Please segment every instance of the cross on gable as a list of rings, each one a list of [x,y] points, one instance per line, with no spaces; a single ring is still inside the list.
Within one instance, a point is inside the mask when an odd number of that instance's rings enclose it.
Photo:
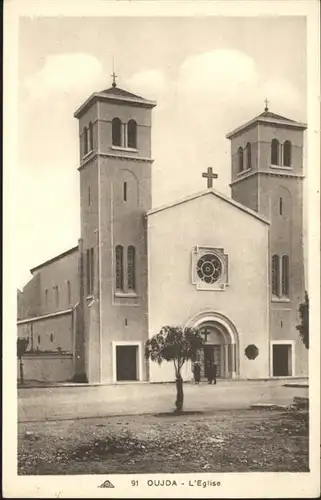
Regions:
[[[265,111],[268,111],[268,106],[269,102],[268,99],[265,99]]]
[[[112,75],[111,73],[112,79],[112,86],[115,87],[116,87],[116,80],[118,77],[115,73],[115,71],[113,71]]]
[[[207,188],[212,188],[213,186],[213,179],[217,179],[219,174],[213,173],[212,167],[208,167],[207,171],[206,173],[202,173],[202,177],[205,178],[207,178]]]

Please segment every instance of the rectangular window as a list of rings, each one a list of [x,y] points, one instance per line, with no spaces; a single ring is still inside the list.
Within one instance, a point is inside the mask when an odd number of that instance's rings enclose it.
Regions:
[[[124,182],[123,187],[123,200],[126,201],[127,201],[127,182]]]
[[[282,215],[283,213],[283,200],[281,196],[279,199],[279,214]]]
[[[50,342],[53,343],[53,339],[54,337],[52,332],[50,335]]]
[[[45,305],[47,308],[48,304],[48,289],[45,289]]]
[[[38,335],[38,343],[40,346],[41,339],[40,335]]]
[[[88,206],[92,205],[91,204],[91,195],[90,186],[88,186]]]

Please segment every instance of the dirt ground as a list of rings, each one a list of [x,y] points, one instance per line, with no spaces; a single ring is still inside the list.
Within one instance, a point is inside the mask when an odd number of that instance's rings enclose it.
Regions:
[[[125,417],[86,418],[76,420],[20,423],[18,429],[18,474],[91,474],[215,472],[273,472],[277,471],[308,472],[308,413],[304,411],[287,411],[253,410],[218,411],[214,413],[175,415],[146,415]]]

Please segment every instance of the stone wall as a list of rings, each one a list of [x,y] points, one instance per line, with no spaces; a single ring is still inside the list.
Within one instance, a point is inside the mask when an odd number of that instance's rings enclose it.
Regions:
[[[29,380],[38,381],[59,382],[68,381],[72,379],[74,372],[74,362],[72,354],[40,353],[28,353],[23,357],[24,379],[25,381]],[[17,361],[17,378],[19,381],[19,361]]]

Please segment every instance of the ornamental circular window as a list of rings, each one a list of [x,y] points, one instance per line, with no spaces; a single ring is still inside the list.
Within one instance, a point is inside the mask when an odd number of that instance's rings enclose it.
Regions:
[[[216,255],[212,254],[205,254],[198,260],[197,265],[197,274],[199,278],[203,281],[208,284],[212,284],[218,281],[222,274],[222,264],[220,260]]]

